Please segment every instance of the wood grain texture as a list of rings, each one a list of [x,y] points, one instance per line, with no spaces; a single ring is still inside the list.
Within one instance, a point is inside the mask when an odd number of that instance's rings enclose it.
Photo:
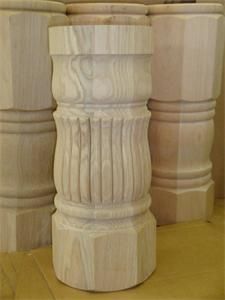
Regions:
[[[37,12],[38,11],[50,13],[65,13],[66,9],[65,5],[61,4],[63,3],[56,2],[52,0],[0,0],[0,9],[9,10],[29,11],[33,11]]]
[[[151,192],[153,199],[152,207],[159,224],[173,223],[198,219],[208,219],[212,213],[214,197],[213,188],[214,184],[211,178],[212,164],[210,160],[210,154],[213,142],[214,132],[215,99],[220,95],[224,40],[224,24],[223,7],[218,4],[176,4],[166,5],[150,6],[150,13],[152,20],[154,35],[154,55],[152,65],[153,85],[152,100],[148,103],[153,115],[149,131],[149,138],[152,146],[151,151],[152,157],[153,175]]]
[[[58,194],[55,199],[57,211],[53,218],[53,262],[57,277],[66,284],[81,289],[95,291],[112,291],[125,289],[143,282],[155,269],[155,219],[149,211],[150,201],[149,191],[151,178],[150,156],[147,136],[150,114],[145,106],[151,94],[151,26],[119,25],[81,25],[50,28],[50,52],[52,56],[54,68],[53,77],[53,93],[59,107],[54,114],[58,134],[55,161],[55,181]]]
[[[52,16],[63,17],[62,12],[66,10],[63,4],[38,1],[0,1],[0,51],[1,55],[0,68],[0,166],[0,251],[11,251],[34,248],[51,243],[51,214],[54,209],[53,200],[55,193],[55,189],[53,181],[53,159],[56,135],[52,111],[55,105],[51,91],[51,62],[48,52],[48,26]]]
[[[144,5],[139,4],[123,3],[78,3],[76,4],[67,4],[67,13],[70,20],[71,24],[76,25],[90,25],[103,24],[108,25],[112,24],[123,25],[150,25],[150,20],[147,16],[148,8]]]

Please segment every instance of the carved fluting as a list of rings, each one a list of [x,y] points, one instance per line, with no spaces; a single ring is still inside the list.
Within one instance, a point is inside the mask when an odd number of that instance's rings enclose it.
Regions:
[[[210,154],[213,142],[214,132],[214,120],[216,101],[220,91],[224,35],[224,26],[223,7],[218,4],[182,4],[162,6],[163,5],[150,6],[154,35],[155,55],[152,62],[153,88],[152,98],[149,103],[149,107],[152,113],[152,118],[149,130],[149,137],[151,145],[153,178],[152,183],[153,210],[157,217],[158,223],[162,224],[197,219],[206,219],[211,216],[213,205],[213,182],[211,178],[212,164],[210,160]]]
[[[59,109],[55,114],[58,136],[58,142],[56,151],[55,176],[55,180],[58,193],[68,200],[76,203],[107,204],[136,201],[142,198],[148,194],[151,178],[149,165],[150,161],[149,147],[146,138],[148,130],[149,118],[149,113],[145,112],[140,116],[126,118],[127,111],[125,108],[123,113],[124,117],[114,117],[109,114],[108,117],[93,117],[91,118],[87,115],[79,118],[79,112],[71,114],[72,109],[67,109],[71,112],[67,117],[66,110],[62,111]]]
[[[121,25],[101,25],[102,19],[97,22],[98,16],[94,15],[92,19],[100,25],[83,25],[56,27],[50,28],[50,52],[52,56],[54,68],[53,77],[53,93],[59,107],[54,114],[58,134],[55,158],[55,179],[57,194],[55,201],[57,211],[53,218],[53,261],[57,277],[68,285],[86,290],[107,291],[119,290],[138,284],[148,277],[155,267],[155,222],[153,216],[149,213],[150,199],[149,191],[151,179],[150,154],[147,136],[150,116],[146,106],[151,90],[151,30],[149,26]]]
[[[53,109],[55,105],[51,91],[51,61],[48,51],[48,26],[55,17],[54,23],[61,18],[64,18],[65,6],[59,3],[44,1],[28,1],[12,0],[6,1],[0,0],[0,51],[1,55],[0,66],[0,198],[0,251],[9,251],[24,250],[49,244],[51,240],[51,215],[54,209],[53,205],[55,190],[53,179],[53,161],[56,137],[55,124],[53,117]]]

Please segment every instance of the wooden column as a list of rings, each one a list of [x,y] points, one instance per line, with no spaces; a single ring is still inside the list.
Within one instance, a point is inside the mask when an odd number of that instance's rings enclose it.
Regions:
[[[57,277],[66,284],[80,289],[96,291],[112,291],[124,289],[137,285],[149,277],[156,265],[155,250],[155,220],[149,209],[151,201],[149,193],[151,177],[150,156],[148,142],[148,127],[150,115],[146,106],[151,93],[151,79],[150,60],[152,51],[151,46],[151,30],[144,5],[108,4],[68,5],[68,13],[73,26],[55,27],[50,28],[50,51],[54,63],[53,92],[59,106],[54,116],[56,121],[58,136],[55,160],[55,181],[58,194],[55,199],[57,210],[53,218],[53,261]]]
[[[214,184],[211,178],[212,164],[210,160],[210,154],[213,141],[214,129],[215,100],[220,92],[222,63],[224,39],[224,25],[223,6],[219,4],[174,4],[170,5],[158,5],[150,6],[149,10],[152,20],[154,36],[154,56],[152,61],[153,91],[149,107],[152,113],[152,118],[149,131],[149,137],[151,146],[153,175],[151,192],[153,200],[152,210],[155,214],[159,224],[163,224],[200,219],[208,219],[212,213],[214,197]]]
[[[30,1],[10,0],[4,1],[0,0],[0,7],[0,251],[9,251],[24,250],[49,244],[51,240],[51,214],[53,210],[53,200],[55,193],[52,173],[53,167],[53,159],[55,144],[55,126],[52,114],[54,104],[51,91],[51,61],[48,51],[48,25],[53,15],[57,18],[65,12],[64,4],[45,1]]]

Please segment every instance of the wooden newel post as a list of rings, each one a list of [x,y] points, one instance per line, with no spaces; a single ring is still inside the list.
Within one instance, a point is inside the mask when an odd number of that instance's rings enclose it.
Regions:
[[[53,203],[55,192],[55,188],[53,180],[53,160],[56,136],[52,112],[54,104],[51,91],[51,61],[48,48],[48,26],[51,22],[53,16],[62,18],[66,7],[61,3],[45,1],[1,0],[0,5],[0,251],[11,251],[26,250],[51,243],[51,215],[54,209]]]
[[[50,51],[54,64],[53,81],[53,93],[59,105],[54,115],[56,122],[58,135],[55,160],[55,180],[57,191],[55,202],[57,210],[53,218],[53,260],[57,277],[68,285],[86,290],[109,291],[124,289],[137,285],[146,279],[155,270],[155,219],[149,211],[150,201],[149,191],[151,176],[150,157],[147,134],[150,115],[145,105],[151,94],[151,74],[150,63],[152,51],[151,42],[151,30],[144,5],[105,4],[91,5],[68,5],[71,22],[77,25],[50,28]]]
[[[214,129],[215,100],[220,92],[224,37],[224,25],[223,6],[219,4],[174,4],[170,5],[153,5],[149,7],[154,33],[154,56],[152,62],[153,90],[149,107],[152,113],[149,135],[151,147],[153,176],[151,193],[153,200],[152,207],[159,224],[171,223],[199,219],[207,219],[212,212],[214,197],[214,184],[211,178],[212,164],[210,160],[210,154],[213,141]]]

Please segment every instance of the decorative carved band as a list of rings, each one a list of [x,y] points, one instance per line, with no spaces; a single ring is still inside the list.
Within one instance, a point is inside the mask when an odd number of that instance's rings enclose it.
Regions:
[[[150,206],[151,203],[151,199],[149,195],[147,195],[142,199],[137,199],[140,200],[130,203],[124,203],[110,204],[102,206],[101,204],[81,205],[64,199],[63,196],[58,194],[55,199],[55,203],[58,211],[64,215],[69,217],[81,219],[98,220],[98,221],[105,220],[115,220],[114,223],[115,224],[116,219],[121,219],[133,217],[140,215],[146,212]]]
[[[52,169],[55,140],[55,125],[52,114],[52,109],[35,111],[0,110],[0,139],[1,149],[0,162],[1,166],[0,173],[0,208],[25,209],[33,209],[52,204],[55,192],[55,188],[52,177]],[[6,165],[6,158],[9,159]]]
[[[215,115],[215,111],[216,101],[211,100],[203,102],[186,102],[182,101],[176,102],[163,102],[151,100],[149,103],[149,107],[152,113],[152,120],[157,121],[166,122],[170,123],[171,122],[185,123],[206,122],[213,119]]]
[[[150,116],[145,107],[145,114],[134,116],[127,115],[125,110],[124,117],[109,115],[100,114],[94,113],[93,117],[83,116],[71,113],[67,116],[59,110],[54,114],[57,126],[58,140],[56,151],[55,179],[57,191],[69,200],[78,203],[121,203],[139,200],[147,194],[150,186],[151,176],[149,165],[150,165],[150,155],[148,142],[146,138],[148,133],[148,126]]]
[[[45,111],[34,111],[30,112],[28,111],[24,112],[16,111],[0,111],[0,134],[18,134],[22,135],[25,134],[38,134],[51,132],[55,132],[55,124],[52,115],[52,110],[47,110]]]

